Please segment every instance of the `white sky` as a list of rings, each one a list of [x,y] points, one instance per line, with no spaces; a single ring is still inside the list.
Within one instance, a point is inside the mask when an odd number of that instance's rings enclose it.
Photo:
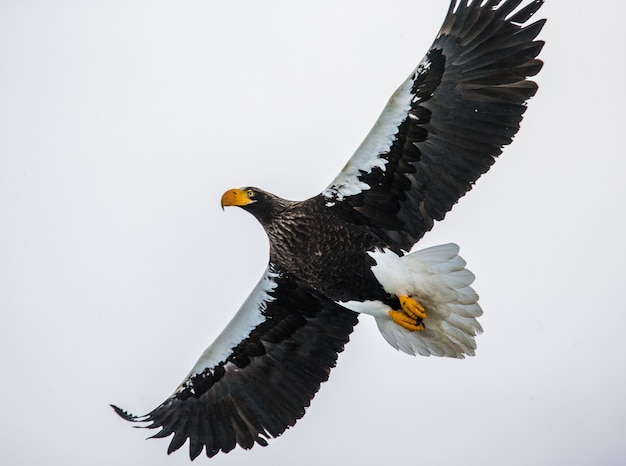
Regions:
[[[165,399],[244,300],[267,264],[267,239],[253,217],[236,209],[220,211],[219,195],[230,187],[252,184],[296,200],[318,193],[338,172],[373,123],[391,93],[423,56],[442,22],[448,1],[416,0],[295,2],[291,1],[55,1],[3,0],[0,6],[0,354],[2,406],[0,464],[13,465],[188,465],[187,447],[167,458],[167,440],[142,441],[150,432],[132,429],[107,406],[112,402],[141,415]],[[424,464],[429,465],[625,464],[626,460],[626,337],[624,214],[626,160],[623,148],[626,58],[622,28],[626,5],[620,1],[548,1],[539,17],[548,17],[539,94],[531,102],[519,135],[492,169],[420,246],[456,241],[474,274],[484,313],[477,357],[459,361],[409,357],[390,348],[366,315],[305,417],[268,447],[214,457],[214,465]]]

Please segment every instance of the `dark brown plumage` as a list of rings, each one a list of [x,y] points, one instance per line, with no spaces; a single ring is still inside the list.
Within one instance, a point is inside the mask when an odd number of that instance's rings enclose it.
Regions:
[[[270,239],[270,263],[280,267],[301,282],[305,283],[334,301],[347,301],[355,298],[364,299],[394,300],[382,288],[372,273],[371,268],[374,262],[363,253],[387,246],[369,227],[348,222],[337,216],[334,210],[327,207],[322,195],[303,201],[287,201],[258,188],[246,187],[241,191],[254,193],[254,202],[240,207],[256,216]]]
[[[321,194],[302,202],[288,201],[254,187],[226,191],[221,205],[238,206],[256,216],[270,239],[270,263],[260,282],[221,335],[208,348],[173,395],[146,416],[133,416],[114,406],[117,413],[128,421],[148,423],[149,429],[160,429],[154,437],[173,436],[167,453],[177,450],[189,439],[191,460],[205,450],[208,456],[230,451],[237,445],[247,449],[279,435],[301,418],[322,382],[326,380],[357,321],[357,311],[374,316],[383,336],[390,344],[406,353],[455,357],[474,354],[474,336],[482,330],[476,319],[482,312],[472,287],[473,274],[466,270],[454,244],[406,254],[422,236],[432,228],[493,164],[496,158],[517,132],[528,99],[534,95],[538,86],[527,78],[538,73],[543,63],[536,58],[544,43],[536,39],[545,21],[525,25],[544,1],[533,0],[521,9],[522,0],[452,1],[443,25],[427,55],[390,100],[373,129],[340,174]]]

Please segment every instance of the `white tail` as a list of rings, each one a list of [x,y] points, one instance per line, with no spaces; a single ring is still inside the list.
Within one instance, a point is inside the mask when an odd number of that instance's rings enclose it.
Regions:
[[[424,321],[425,329],[421,332],[411,332],[396,324],[388,316],[375,316],[378,328],[388,343],[395,348],[411,355],[438,356],[462,358],[466,355],[474,356],[476,347],[475,336],[483,331],[477,319],[483,313],[478,303],[478,295],[470,286],[475,277],[469,270],[465,269],[466,262],[458,255],[459,247],[455,244],[446,244],[429,248],[399,257],[390,251],[374,253],[377,264],[372,270],[386,290],[397,295],[406,294],[418,301],[425,309],[427,317]]]

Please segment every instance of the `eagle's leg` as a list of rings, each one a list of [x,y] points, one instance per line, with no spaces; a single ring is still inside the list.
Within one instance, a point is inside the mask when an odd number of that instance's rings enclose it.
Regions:
[[[405,295],[398,296],[402,310],[389,310],[389,317],[397,324],[410,331],[423,331],[425,327],[422,320],[426,318],[426,314],[422,305],[412,298]]]

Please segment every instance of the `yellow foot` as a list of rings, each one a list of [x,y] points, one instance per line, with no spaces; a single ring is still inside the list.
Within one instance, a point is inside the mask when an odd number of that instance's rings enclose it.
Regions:
[[[410,316],[417,320],[417,319],[421,320],[426,318],[426,314],[422,305],[410,297],[405,295],[398,296],[403,311]]]
[[[421,321],[427,317],[423,307],[418,302],[406,295],[400,295],[399,299],[402,310],[390,310],[388,313],[391,319],[397,324],[410,331],[423,331],[425,327]]]

